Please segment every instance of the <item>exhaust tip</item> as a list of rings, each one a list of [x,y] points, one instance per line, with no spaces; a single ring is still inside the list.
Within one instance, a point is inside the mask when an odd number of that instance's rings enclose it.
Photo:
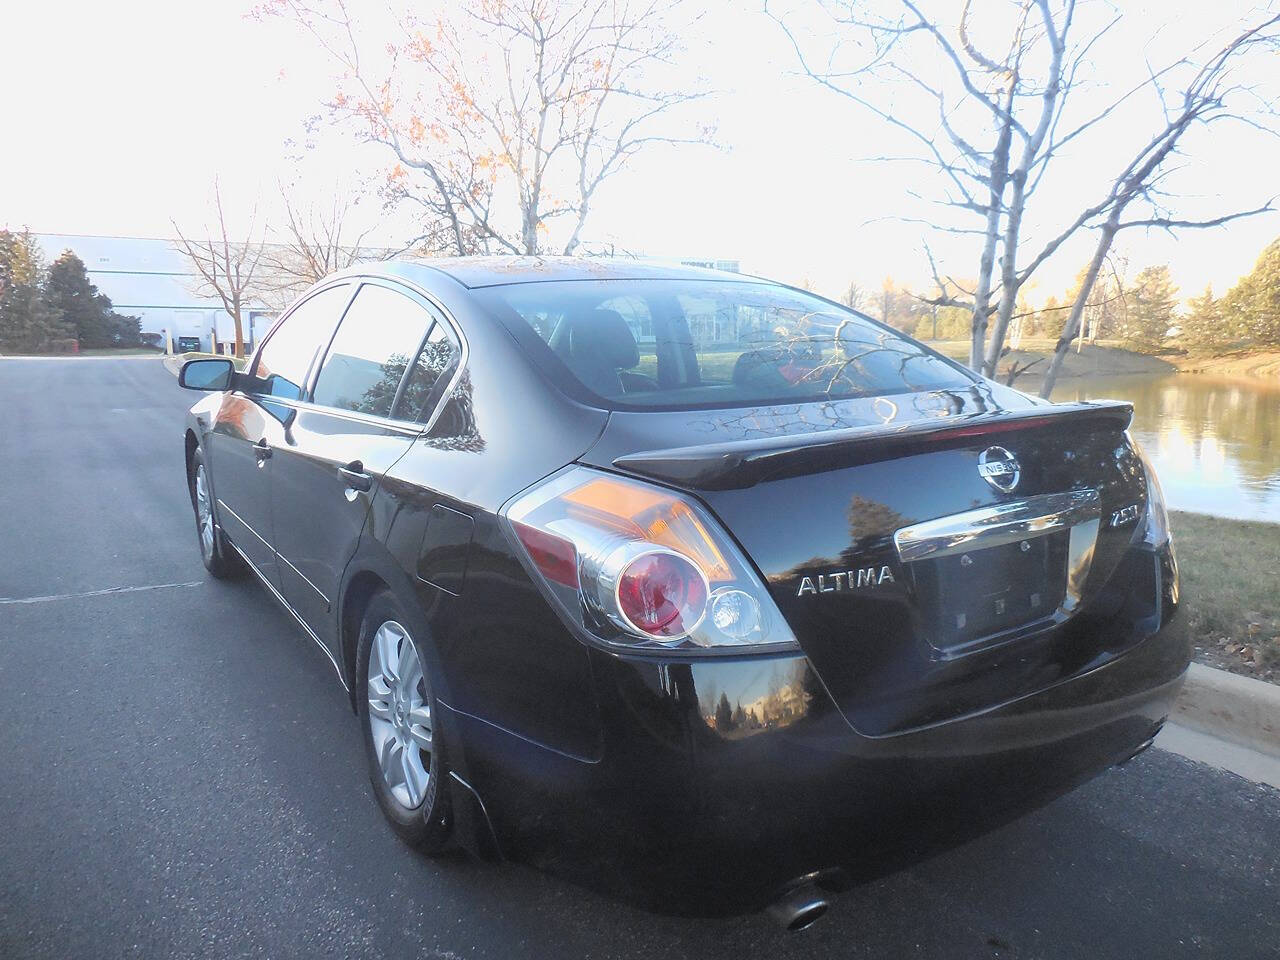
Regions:
[[[1155,738],[1153,737],[1146,740],[1142,743],[1131,753],[1122,760],[1117,763],[1117,766],[1123,766],[1136,758],[1150,748],[1153,744]]]
[[[1117,766],[1123,766],[1152,747],[1156,738],[1162,730],[1167,718],[1162,718],[1159,722],[1155,724],[1149,737],[1140,744],[1129,754],[1122,760],[1117,763]]]
[[[829,910],[830,902],[826,896],[811,883],[806,883],[788,891],[767,909],[768,914],[781,926],[788,931],[798,931],[808,928],[818,921]]]

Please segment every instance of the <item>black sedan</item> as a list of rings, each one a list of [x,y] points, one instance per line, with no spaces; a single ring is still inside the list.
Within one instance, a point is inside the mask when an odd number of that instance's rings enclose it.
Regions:
[[[190,413],[184,451],[202,558],[214,577],[252,570],[328,656],[362,723],[374,796],[400,836],[429,854],[456,843],[484,858],[518,857],[666,910],[715,913],[771,904],[787,925],[804,926],[825,909],[826,890],[857,881],[1032,808],[1145,748],[1163,723],[1190,657],[1178,610],[1178,576],[1158,481],[1127,430],[1132,409],[1121,403],[1048,404],[982,378],[886,326],[806,292],[738,275],[623,261],[476,258],[359,267],[320,282],[280,319],[243,373],[224,360],[191,360],[181,383],[209,393]]]

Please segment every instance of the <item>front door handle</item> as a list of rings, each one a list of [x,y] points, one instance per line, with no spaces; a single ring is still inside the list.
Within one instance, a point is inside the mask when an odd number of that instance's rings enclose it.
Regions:
[[[254,452],[259,465],[272,456],[272,450],[264,437],[253,445]]]
[[[359,491],[370,491],[373,481],[371,476],[365,472],[361,461],[355,460],[337,470],[349,489]]]

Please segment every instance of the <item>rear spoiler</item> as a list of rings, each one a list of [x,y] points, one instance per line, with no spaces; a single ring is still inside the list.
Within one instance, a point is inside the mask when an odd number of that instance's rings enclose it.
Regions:
[[[768,478],[881,460],[976,437],[1071,423],[1095,422],[1099,428],[1126,430],[1132,421],[1133,406],[1120,400],[1056,404],[1026,409],[922,419],[897,426],[876,425],[767,438],[724,442],[626,454],[612,461],[617,469],[697,489],[729,489],[750,487]]]

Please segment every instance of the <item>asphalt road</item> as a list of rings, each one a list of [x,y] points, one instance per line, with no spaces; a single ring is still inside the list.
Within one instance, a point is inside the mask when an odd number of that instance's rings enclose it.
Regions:
[[[199,561],[181,463],[181,415],[191,399],[155,359],[0,360],[0,958],[223,957],[722,957],[1139,958],[1280,956],[1280,792],[1157,750],[1008,827],[926,863],[842,895],[824,921],[802,933],[786,934],[762,916],[697,922],[650,915],[519,866],[424,860],[401,846],[383,823],[369,793],[356,723],[327,660],[252,580],[230,585],[208,580]]]

